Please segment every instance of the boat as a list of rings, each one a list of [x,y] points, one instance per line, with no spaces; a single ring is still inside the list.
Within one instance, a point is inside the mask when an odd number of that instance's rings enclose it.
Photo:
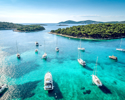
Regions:
[[[4,85],[0,86],[0,93],[3,93],[5,90],[6,89],[8,88],[7,84],[2,84]]]
[[[36,49],[35,52],[38,53],[38,49]]]
[[[116,48],[116,50],[121,51],[125,51],[125,49],[122,49],[121,46],[122,42],[122,38],[121,40],[120,44],[120,48]]]
[[[58,52],[59,51],[59,47],[57,46],[58,44],[58,40],[56,40],[56,46],[55,50]]]
[[[18,48],[17,43],[16,41],[17,53],[16,55],[18,59],[20,58],[20,54],[18,52]]]
[[[98,58],[97,56],[96,66],[93,71],[93,74],[91,75],[92,77],[92,82],[95,84],[99,87],[103,86],[102,85],[102,82],[100,80],[97,76],[96,74],[97,70],[97,64]]]
[[[34,45],[39,46],[39,43],[37,42],[34,43],[36,44]]]
[[[108,57],[112,59],[114,60],[117,60],[117,57],[113,55]]]
[[[44,52],[45,52],[42,57],[44,59],[48,58],[47,57],[47,53],[45,51],[45,40],[44,42]]]
[[[86,62],[81,59],[81,52],[80,54],[80,58],[79,55],[79,50],[78,53],[78,59],[77,59],[80,65],[85,66],[86,66]]]
[[[44,81],[44,90],[53,90],[54,89],[52,76],[50,72],[48,72],[45,74]]]
[[[81,38],[80,41],[80,47],[78,47],[78,50],[85,51],[85,48],[82,48],[81,45]]]

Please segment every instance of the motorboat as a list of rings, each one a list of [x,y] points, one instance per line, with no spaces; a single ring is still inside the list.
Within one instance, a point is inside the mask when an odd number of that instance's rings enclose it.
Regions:
[[[78,61],[80,65],[85,66],[86,66],[86,62],[84,61],[80,58],[79,57]]]
[[[96,66],[93,71],[93,74],[91,75],[92,77],[92,82],[98,86],[98,87],[102,86],[102,82],[100,80],[97,76],[96,74],[97,70],[97,64],[98,58],[97,56]]]
[[[55,49],[58,53],[59,49],[57,46]]]
[[[36,49],[35,52],[38,53],[38,49]]]
[[[4,85],[0,86],[0,93],[4,92],[6,88],[7,89],[8,88],[7,84],[2,84]]]
[[[110,56],[108,57],[114,60],[117,60],[117,56],[116,58],[113,54],[112,56]]]
[[[42,57],[44,59],[48,58],[47,57],[47,54],[45,52]]]
[[[39,46],[39,43],[37,42],[34,43],[36,44],[34,45]]]
[[[45,74],[44,81],[44,90],[53,90],[54,89],[52,76],[50,72],[48,72]]]

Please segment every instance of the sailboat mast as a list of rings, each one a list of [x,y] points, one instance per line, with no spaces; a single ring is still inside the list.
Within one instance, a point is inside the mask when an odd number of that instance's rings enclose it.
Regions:
[[[96,76],[97,68],[98,56],[96,62],[96,67],[95,74]]]
[[[81,47],[81,38],[80,40],[80,49]]]
[[[18,52],[17,40],[16,42],[17,54]]]

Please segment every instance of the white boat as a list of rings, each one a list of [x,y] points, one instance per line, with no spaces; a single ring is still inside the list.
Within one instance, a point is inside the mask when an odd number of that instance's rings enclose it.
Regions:
[[[34,43],[36,44],[34,45],[39,46],[39,43],[37,42]]]
[[[122,42],[122,38],[121,40],[120,44],[120,48],[116,48],[116,50],[121,51],[125,51],[125,49],[122,49],[121,46]]]
[[[56,46],[55,50],[58,52],[59,51],[58,42],[58,38],[56,41]]]
[[[112,59],[114,60],[117,60],[117,57],[113,55],[108,57]]]
[[[45,51],[45,40],[44,42],[44,52],[45,52],[42,57],[44,59],[48,58],[47,57],[47,53]]]
[[[81,59],[78,59],[79,64],[83,66],[86,66],[86,62],[84,61],[80,58]]]
[[[81,59],[81,51],[80,54],[80,58],[79,55],[79,50],[78,53],[78,59],[77,59],[80,65],[85,66],[86,66],[86,62]]]
[[[53,90],[54,89],[52,76],[50,72],[48,72],[45,74],[44,81],[44,90]]]
[[[97,64],[98,58],[97,56],[96,67],[94,69],[92,76],[91,74],[93,83],[97,85],[98,87],[102,86],[102,84],[100,80],[99,79],[96,74],[97,70]]]
[[[78,47],[78,50],[84,51],[85,49],[86,48],[82,48],[81,45],[81,38],[80,40],[80,47]]]
[[[17,43],[16,41],[17,52],[16,56],[18,57],[16,58],[20,58],[20,54],[18,52],[18,48]]]
[[[2,84],[4,85],[0,86],[0,93],[1,93],[6,89],[8,88],[7,84]]]
[[[38,49],[36,49],[35,52],[38,53]]]

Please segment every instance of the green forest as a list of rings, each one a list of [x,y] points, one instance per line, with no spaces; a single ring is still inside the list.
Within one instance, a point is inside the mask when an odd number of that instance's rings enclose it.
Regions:
[[[0,29],[11,29],[19,27],[24,25],[11,23],[5,22],[0,22]]]
[[[68,27],[66,28],[60,29],[62,28],[60,28],[56,30],[51,30],[52,33],[55,33],[59,34],[72,36],[76,37],[80,37],[93,38],[116,38],[125,36],[125,24],[117,24],[119,23],[115,24],[105,23],[104,24],[100,23],[101,24],[93,24],[85,25],[73,26],[69,28]]]
[[[45,28],[39,25],[26,25],[22,26],[16,29],[20,31],[26,31],[24,32],[29,31],[36,31],[45,30]]]

